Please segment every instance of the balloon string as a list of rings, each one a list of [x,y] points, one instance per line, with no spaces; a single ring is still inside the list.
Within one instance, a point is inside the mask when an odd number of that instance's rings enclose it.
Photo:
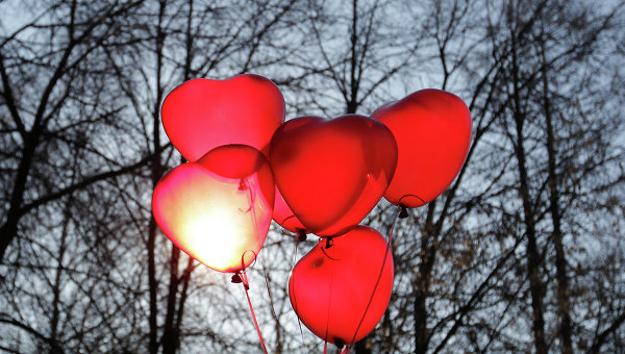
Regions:
[[[257,320],[256,316],[251,300],[249,293],[249,280],[246,273],[244,269],[238,272],[238,273],[242,281],[242,284],[244,288],[249,308],[252,320],[254,326],[260,341],[260,343],[265,354],[268,354],[268,350],[267,350],[265,342]]]
[[[302,242],[301,232],[296,239],[295,245],[294,256],[293,254],[291,269],[294,269],[296,258],[297,260],[299,243]],[[304,345],[303,331],[300,317],[296,315],[301,338],[302,346]],[[296,308],[297,306],[297,300],[295,295],[294,294],[295,306]],[[304,235],[304,241],[305,239],[305,233]]]
[[[324,354],[327,354],[328,334],[330,317],[331,303],[333,289],[333,285],[334,279],[333,275],[330,275],[330,282],[328,295],[327,308],[326,325],[324,339]]]
[[[245,254],[250,251],[253,255],[252,263],[253,262],[255,263],[257,256],[256,252],[248,250],[242,254],[241,259],[241,269],[234,274],[232,278],[232,282],[237,283],[239,282],[243,285],[247,300],[253,324],[260,341],[260,343],[265,354],[268,354],[268,351],[258,323],[254,308],[253,307],[249,293],[249,279],[245,270]]]
[[[355,339],[369,309],[373,301],[374,296],[382,277],[384,268],[385,267],[389,252],[392,246],[393,234],[398,219],[404,208],[398,207],[388,232],[388,240],[381,267],[373,289],[365,310],[362,315],[354,333],[346,349],[348,353]]]
[[[257,221],[256,215],[256,211],[255,204],[256,200],[255,189],[251,187],[250,183],[246,178],[241,180],[240,185],[243,185],[248,192],[249,198],[249,208],[244,212],[246,213],[250,213],[251,215],[251,220],[254,227],[256,228],[257,226],[256,219]]]

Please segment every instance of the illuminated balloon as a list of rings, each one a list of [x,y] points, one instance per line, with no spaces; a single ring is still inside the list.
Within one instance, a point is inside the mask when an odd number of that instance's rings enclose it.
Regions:
[[[259,252],[264,242],[271,222],[274,200],[274,187],[271,169],[263,155],[252,147],[241,145],[228,145],[213,149],[196,162],[189,162],[177,167],[165,175],[156,186],[152,198],[152,209],[156,222],[167,237],[180,249],[212,269],[222,272],[235,272],[248,266]]]
[[[164,128],[171,142],[188,161],[196,161],[206,153],[216,147],[231,144],[243,144],[251,146],[266,153],[272,135],[277,127],[284,121],[285,109],[284,99],[276,85],[270,80],[258,75],[242,74],[227,80],[195,79],[186,82],[173,89],[165,99],[162,106],[162,119]]]
[[[394,173],[397,156],[397,147],[391,132],[381,123],[363,116],[355,115],[347,115],[328,121],[318,117],[301,117],[286,122],[277,130],[272,139],[270,153],[270,160],[274,173],[276,184],[288,205],[307,230],[323,237],[339,235],[350,227],[359,223],[377,203],[383,194]]]
[[[277,187],[276,186],[275,193],[275,200],[273,212],[273,220],[275,221],[286,230],[296,233],[301,233],[306,231],[305,226],[301,223],[297,217],[289,207],[284,200]]]
[[[382,317],[389,303],[394,279],[393,258],[390,249],[385,261],[384,256],[387,249],[386,240],[374,229],[362,226],[356,226],[345,234],[334,239],[332,247],[326,248],[323,240],[318,244],[296,264],[289,281],[289,294],[292,306],[300,319],[311,331],[321,338],[339,345],[350,344],[363,338],[373,329]],[[375,285],[382,269],[381,278],[374,293]]]
[[[405,207],[417,207],[425,204],[434,199],[447,188],[462,167],[468,152],[471,135],[471,117],[468,108],[460,98],[443,90],[425,89],[414,93],[397,102],[383,106],[373,113],[372,117],[382,122],[392,131],[398,146],[397,168],[390,184],[384,195],[391,203]]]

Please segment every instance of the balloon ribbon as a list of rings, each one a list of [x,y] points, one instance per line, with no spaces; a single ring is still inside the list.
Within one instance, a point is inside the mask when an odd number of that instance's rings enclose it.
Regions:
[[[252,320],[254,326],[260,341],[260,343],[265,354],[268,354],[268,350],[267,350],[265,342],[256,317],[249,293],[249,280],[246,273],[244,268],[234,274],[232,278],[232,283],[242,283],[244,288],[249,308]]]
[[[294,269],[296,261],[298,254],[298,250],[300,242],[302,242],[306,241],[307,237],[306,232],[303,230],[298,230],[298,234],[296,238],[295,244],[295,248],[293,257],[292,262],[291,269]],[[296,315],[298,322],[299,329],[301,337],[302,345],[303,347],[304,343],[303,332],[302,328],[301,319]],[[295,307],[297,307],[297,301],[296,297],[294,297],[296,304],[295,302]]]
[[[385,252],[380,270],[370,297],[364,312],[363,313],[357,326],[353,336],[350,342],[351,344],[347,345],[340,353],[349,353],[354,341],[360,328],[371,305],[376,291],[378,287],[382,277],[384,268],[390,251],[392,246],[394,228],[399,218],[403,218],[407,216],[407,212],[404,207],[400,207],[396,212],[391,225],[388,232],[388,240]]]

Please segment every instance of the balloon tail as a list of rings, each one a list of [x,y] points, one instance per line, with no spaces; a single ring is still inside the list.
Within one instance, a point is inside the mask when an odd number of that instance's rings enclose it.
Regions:
[[[341,354],[349,354],[351,347],[349,345],[345,345],[341,348],[340,353]]]
[[[376,292],[382,277],[387,258],[392,246],[393,234],[396,224],[401,215],[406,208],[400,207],[395,214],[393,221],[390,226],[388,233],[388,240],[381,267],[369,300],[362,315],[354,333],[349,343],[354,343],[355,339],[369,309],[373,301]]]
[[[269,354],[261,331],[259,326],[251,300],[249,293],[249,280],[246,273],[244,269],[234,274],[237,275],[243,285],[245,292],[250,312],[252,320],[254,326],[260,341],[260,343],[265,354]]]
[[[402,219],[407,218],[409,215],[407,209],[405,207],[401,206],[401,209],[399,214],[399,218]]]
[[[325,337],[324,342],[323,354],[327,354],[327,337],[326,339]]]
[[[306,231],[301,229],[299,229],[297,233],[297,239],[298,243],[296,243],[296,248],[297,246],[297,244],[300,242],[306,241],[307,237]]]
[[[403,208],[404,203],[403,205],[402,201],[407,198],[414,198],[418,200],[421,204],[422,205],[424,205],[428,203],[422,198],[417,195],[413,194],[406,194],[399,199],[398,205]],[[403,218],[408,216],[407,210],[404,215],[403,211],[401,215],[400,213],[400,218]]]

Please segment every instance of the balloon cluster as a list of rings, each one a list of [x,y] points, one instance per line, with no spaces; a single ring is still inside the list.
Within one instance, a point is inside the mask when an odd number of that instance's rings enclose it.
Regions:
[[[169,172],[159,181],[153,193],[152,207],[155,220],[163,232],[176,246],[211,269],[239,275],[252,263],[262,248],[272,220],[303,239],[308,232],[321,236],[320,242],[294,266],[289,282],[289,294],[294,310],[305,325],[318,336],[340,346],[348,346],[366,336],[377,324],[388,306],[393,284],[393,260],[386,239],[374,229],[358,225],[383,197],[404,209],[422,206],[435,198],[452,182],[465,160],[471,137],[471,120],[469,111],[461,99],[445,91],[428,89],[416,92],[398,101],[382,106],[369,117],[352,114],[328,120],[312,116],[298,117],[285,122],[285,104],[282,94],[272,81],[258,75],[242,74],[227,80],[194,79],[181,84],[168,95],[162,104],[162,122],[171,142],[188,161]]]

